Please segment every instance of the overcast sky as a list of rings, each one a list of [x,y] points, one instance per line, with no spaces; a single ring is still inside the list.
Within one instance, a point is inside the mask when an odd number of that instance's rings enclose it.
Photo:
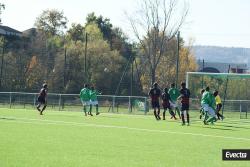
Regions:
[[[181,29],[181,34],[187,42],[190,37],[195,39],[194,45],[207,45],[250,48],[250,0],[186,0],[189,5],[189,13],[185,24]],[[0,0],[0,3],[4,3],[6,7],[1,16],[3,25],[6,25],[21,31],[25,30],[34,26],[35,18],[46,9],[54,9],[63,10],[65,15],[69,21],[68,28],[72,22],[84,24],[87,13],[94,12],[98,15],[102,15],[105,17],[110,18],[113,25],[122,28],[124,32],[131,36],[133,36],[129,30],[129,25],[125,16],[124,11],[128,13],[133,13],[137,6],[135,0]],[[184,0],[179,0],[181,4]]]

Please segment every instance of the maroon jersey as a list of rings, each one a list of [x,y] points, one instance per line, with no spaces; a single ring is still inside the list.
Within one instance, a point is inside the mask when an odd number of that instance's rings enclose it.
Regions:
[[[189,105],[190,92],[189,89],[185,88],[181,88],[183,89],[180,89],[181,99],[181,104],[185,104]]]
[[[159,99],[161,95],[161,90],[158,88],[154,88],[150,89],[149,93],[148,93],[151,98],[151,101],[154,102],[159,102]]]
[[[47,94],[47,90],[44,88],[43,87],[40,91],[39,96],[41,98],[45,98]]]
[[[167,93],[163,93],[161,97],[162,99],[162,103],[163,107],[169,107],[170,105],[170,101],[169,103],[170,97],[171,96]]]

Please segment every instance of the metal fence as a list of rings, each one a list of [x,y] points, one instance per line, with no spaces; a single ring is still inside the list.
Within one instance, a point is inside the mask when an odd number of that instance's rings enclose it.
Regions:
[[[150,101],[147,97],[139,96],[125,96],[103,95],[99,95],[98,98],[99,105],[101,112],[110,112],[127,113],[146,114],[149,110],[149,105]],[[33,108],[36,106],[38,94],[36,93],[14,92],[0,92],[0,107],[11,108]],[[82,105],[79,98],[79,94],[63,94],[49,93],[47,99],[48,97],[48,108],[55,110],[62,111],[82,111]],[[227,117],[234,117],[247,118],[247,115],[250,108],[250,100],[226,100],[223,114]],[[190,110],[196,111],[198,112],[200,108],[200,99],[190,99]]]
[[[99,106],[102,112],[131,112],[135,113],[136,112],[145,114],[148,110],[148,101],[147,97],[139,96],[123,96],[103,95],[98,95]],[[0,92],[0,107],[17,108],[25,108],[27,109],[36,107],[37,101],[38,93],[13,92]],[[47,107],[54,110],[65,111],[82,111],[82,106],[81,102],[79,98],[79,94],[64,94],[48,93],[47,100]]]

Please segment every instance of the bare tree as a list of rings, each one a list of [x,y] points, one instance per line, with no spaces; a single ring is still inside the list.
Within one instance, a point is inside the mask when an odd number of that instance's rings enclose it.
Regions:
[[[141,0],[138,12],[132,16],[128,17],[130,23],[136,38],[139,42],[142,48],[145,58],[147,65],[149,69],[151,80],[152,85],[156,80],[156,73],[157,67],[162,57],[167,50],[166,44],[175,36],[184,22],[188,12],[188,7],[184,2],[182,10],[178,8],[178,0]]]

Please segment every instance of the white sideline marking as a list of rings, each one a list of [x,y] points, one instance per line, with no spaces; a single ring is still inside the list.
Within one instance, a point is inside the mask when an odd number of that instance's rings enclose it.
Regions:
[[[206,137],[221,138],[228,139],[239,140],[250,141],[250,138],[244,138],[227,136],[215,135],[204,134],[198,133],[181,132],[177,132],[165,130],[158,130],[139,128],[133,128],[125,126],[106,125],[99,124],[84,123],[70,122],[62,121],[50,120],[32,119],[26,118],[8,117],[4,117],[5,119],[0,119],[0,121],[7,122],[6,119],[12,119],[14,119],[10,121],[8,120],[8,122],[26,123],[37,124],[43,124],[64,125],[83,126],[88,126],[102,128],[110,128],[123,129],[140,131],[149,132],[156,132],[174,134],[184,135],[199,136]],[[25,122],[27,121],[40,121],[38,122]],[[63,124],[60,124],[61,123]]]

